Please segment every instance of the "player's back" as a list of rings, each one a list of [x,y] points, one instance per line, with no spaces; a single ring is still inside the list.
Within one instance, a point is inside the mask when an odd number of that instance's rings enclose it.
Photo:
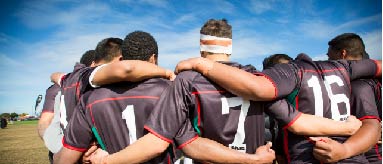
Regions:
[[[296,109],[304,113],[320,116],[338,121],[345,121],[350,115],[350,102],[351,90],[349,69],[346,61],[313,61],[309,58],[299,57],[292,63],[297,67],[298,74],[299,76],[296,89],[288,97],[291,103],[295,105]],[[320,163],[320,161],[316,160],[313,155],[313,147],[314,145],[307,136],[296,135],[290,132],[284,131],[284,137],[287,142],[283,143],[288,146],[285,150],[288,160],[292,163]],[[360,162],[366,162],[362,157],[352,157],[356,159],[347,159],[339,162],[349,163]],[[331,137],[339,142],[343,142],[348,138],[344,137]]]
[[[81,95],[85,91],[89,84],[89,78],[91,73],[94,69],[95,68],[87,67],[84,64],[76,63],[73,72],[69,73],[62,78],[61,83],[61,91],[62,95],[61,100],[62,105],[60,107],[60,121],[64,129],[65,129],[72,115],[73,115],[74,109],[77,104],[79,100]]]
[[[193,105],[189,111],[193,124],[193,126],[200,136],[214,140],[233,149],[249,153],[255,153],[256,148],[264,144],[264,127],[263,104],[243,99],[234,95],[206,78],[199,73],[192,71],[187,71],[179,74],[177,78],[189,81],[191,89],[189,88],[190,93],[184,93],[190,97]],[[224,63],[226,64],[243,69],[248,71],[254,73],[255,69],[244,67],[236,63]]]
[[[134,142],[139,138],[146,134],[144,131],[144,124],[149,116],[163,91],[170,83],[169,81],[159,78],[154,78],[142,82],[134,83],[126,82],[109,85],[95,89],[90,92],[87,92],[81,100],[85,100],[81,104],[86,104],[85,113],[87,121],[92,127],[93,132],[94,134],[96,130],[100,137],[100,138],[108,153],[114,153],[123,149]],[[157,158],[153,160],[163,160],[158,158]],[[151,163],[156,163],[159,161],[155,162],[151,161]],[[163,155],[162,158],[166,158]]]
[[[362,120],[367,119],[375,119],[381,122],[382,116],[381,91],[382,90],[381,85],[381,79],[359,79],[351,82],[352,87],[352,93],[351,104],[353,109],[351,114],[354,115],[358,118]],[[377,143],[368,151],[364,153],[365,157],[369,160],[370,163],[377,164],[381,164],[382,154],[382,148],[381,143]],[[380,138],[381,141],[381,135]]]

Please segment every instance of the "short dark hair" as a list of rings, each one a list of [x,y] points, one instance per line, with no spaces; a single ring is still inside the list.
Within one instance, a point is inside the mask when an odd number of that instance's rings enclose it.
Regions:
[[[346,50],[347,54],[353,57],[360,57],[362,58],[366,56],[367,54],[365,50],[365,46],[361,37],[358,35],[354,33],[344,33],[342,34],[337,36],[327,43],[332,50],[337,51],[339,51],[343,49]]]
[[[291,57],[286,54],[274,54],[270,56],[265,58],[263,61],[263,69],[266,69],[272,67],[277,64],[279,64],[281,59],[283,59],[289,61],[289,62],[293,60]]]
[[[134,31],[126,36],[124,40],[121,48],[122,50],[122,55],[124,60],[139,60],[148,61],[150,57],[154,54],[157,58],[158,54],[158,48],[157,43],[153,36],[146,32],[140,31]]]
[[[200,34],[215,36],[219,37],[230,38],[231,40],[232,36],[232,29],[231,25],[229,25],[227,20],[226,19],[218,20],[210,19],[201,27]]]
[[[114,38],[110,37],[111,38],[102,39],[104,40],[100,41],[96,47],[95,51],[96,53],[95,58],[95,62],[100,62],[98,61],[104,60],[107,62],[114,60],[112,59],[120,55],[121,55],[121,49],[122,39],[118,38]]]
[[[80,60],[80,63],[85,65],[85,66],[89,67],[95,59],[95,54],[96,54],[95,50],[89,50],[85,52],[82,56]]]

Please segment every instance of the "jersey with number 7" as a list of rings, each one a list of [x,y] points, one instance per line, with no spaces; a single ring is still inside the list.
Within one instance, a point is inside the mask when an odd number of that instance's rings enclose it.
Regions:
[[[269,77],[276,87],[277,93],[277,98],[286,97],[295,105],[296,109],[303,113],[316,115],[332,119],[338,121],[345,121],[350,115],[350,102],[351,88],[350,81],[362,77],[375,77],[377,68],[373,60],[351,61],[313,61],[307,56],[302,54],[297,57],[295,61],[290,64],[281,64],[269,69],[263,71],[264,74]],[[312,154],[312,149],[314,145],[304,136],[297,135],[287,132],[283,135],[285,143],[285,153],[289,162],[294,163],[319,163]],[[361,157],[354,157],[354,159],[347,159],[343,162],[349,161],[360,162],[365,159]],[[348,138],[342,137],[336,137],[335,139],[342,142]]]

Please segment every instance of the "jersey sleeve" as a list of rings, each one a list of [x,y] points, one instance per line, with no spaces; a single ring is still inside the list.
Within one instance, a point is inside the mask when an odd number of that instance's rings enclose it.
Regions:
[[[373,78],[377,76],[378,71],[378,67],[375,61],[374,60],[366,59],[365,60],[351,61],[347,61],[348,63],[348,70],[350,74],[350,80],[353,80],[361,78]]]
[[[55,84],[51,86],[46,90],[46,93],[43,106],[42,113],[47,112],[53,113],[54,111],[55,98],[59,91],[60,91],[60,87],[56,84]]]
[[[88,90],[92,88],[91,83],[90,85],[89,80],[91,76],[92,72],[94,72],[95,69],[99,67],[86,67],[84,68],[83,69],[79,78],[79,87],[78,92],[80,93],[76,93],[80,96],[79,97]]]
[[[284,127],[286,127],[292,125],[296,119],[300,118],[299,117],[302,113],[295,109],[290,103],[283,99],[282,100],[278,100],[271,102],[267,102],[265,105],[265,112],[272,117],[273,117]]]
[[[352,107],[351,110],[351,114],[356,116],[357,118],[362,120],[365,119],[376,119],[380,121],[378,110],[382,110],[377,108],[377,103],[375,97],[375,91],[373,87],[369,85],[366,81],[362,80],[356,80],[351,83],[352,87],[351,103]]]
[[[191,93],[191,83],[188,79],[180,78],[180,74],[169,88],[164,91],[149,118],[146,123],[144,128],[153,134],[162,139],[170,143],[173,143],[173,138],[177,135],[180,146],[182,141],[188,141],[195,136],[190,134],[185,132],[183,136],[181,132],[177,134],[184,125],[188,121],[189,115],[189,109],[194,109],[193,99]]]
[[[290,94],[297,86],[299,82],[300,78],[299,74],[300,70],[298,66],[295,64],[278,64],[268,69],[263,70],[262,72],[265,76],[267,78],[274,84],[276,91],[276,99],[281,98],[286,96]]]
[[[67,126],[64,133],[63,144],[63,146],[69,149],[82,152],[85,152],[88,148],[90,144],[93,139],[92,131],[91,130],[91,126],[87,121],[84,110],[81,110],[82,106],[80,104],[76,106],[74,113]]]

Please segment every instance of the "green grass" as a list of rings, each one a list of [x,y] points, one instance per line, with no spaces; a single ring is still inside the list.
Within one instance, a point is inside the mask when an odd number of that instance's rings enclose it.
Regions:
[[[45,146],[42,140],[38,137],[37,130],[37,126],[38,120],[33,120],[31,121],[14,121],[13,124],[9,124],[5,129],[0,129],[0,164],[49,164],[48,155],[48,151]]]

